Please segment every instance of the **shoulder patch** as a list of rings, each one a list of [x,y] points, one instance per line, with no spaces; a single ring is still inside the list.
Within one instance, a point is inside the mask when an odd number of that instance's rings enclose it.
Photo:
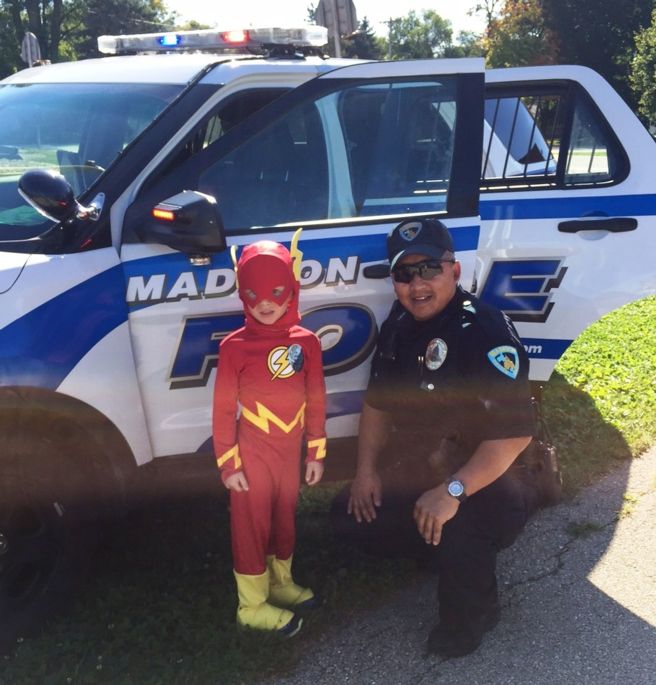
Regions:
[[[519,371],[519,356],[516,348],[509,345],[503,345],[490,350],[487,354],[488,359],[496,369],[513,380],[517,378]]]

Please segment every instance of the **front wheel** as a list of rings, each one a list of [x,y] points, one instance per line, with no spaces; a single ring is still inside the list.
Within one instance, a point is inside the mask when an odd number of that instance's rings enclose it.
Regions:
[[[88,502],[93,501],[93,494],[81,471],[61,447],[55,446],[51,439],[12,437],[0,456],[0,651],[8,651],[17,638],[39,628],[42,621],[69,597],[84,573],[95,538],[93,519]]]

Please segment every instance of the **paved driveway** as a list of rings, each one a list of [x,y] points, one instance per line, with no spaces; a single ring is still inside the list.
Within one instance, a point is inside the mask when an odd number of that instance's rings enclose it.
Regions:
[[[499,557],[499,573],[504,611],[501,624],[485,638],[477,653],[461,659],[444,661],[424,653],[425,636],[434,623],[435,579],[427,576],[374,611],[364,612],[348,623],[329,629],[290,676],[269,681],[278,685],[314,685],[350,683],[360,685],[422,685],[445,683],[452,685],[584,685],[656,685],[656,447],[641,458],[625,464],[571,502],[540,512],[529,524],[518,542]]]

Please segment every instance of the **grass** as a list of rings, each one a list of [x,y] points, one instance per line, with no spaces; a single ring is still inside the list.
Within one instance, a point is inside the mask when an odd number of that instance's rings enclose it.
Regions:
[[[240,633],[233,627],[236,602],[231,568],[227,509],[224,499],[202,493],[195,497],[168,500],[133,513],[127,520],[116,523],[106,536],[90,577],[66,615],[55,618],[45,626],[41,635],[23,640],[0,665],[0,685],[100,684],[125,685],[227,685],[255,682],[267,675],[285,673],[332,626],[338,627],[364,608],[380,602],[417,575],[413,565],[400,561],[382,563],[357,554],[345,562],[327,524],[327,508],[340,483],[302,490],[298,515],[299,527],[295,566],[297,578],[320,591],[325,601],[296,639],[282,642],[271,635]],[[569,348],[544,392],[546,415],[559,451],[567,492],[570,496],[624,459],[629,459],[656,442],[656,345],[651,331],[656,317],[656,298],[652,297],[628,306],[600,320]],[[579,523],[571,532],[585,536],[595,532],[594,524]],[[625,498],[624,516],[628,514],[633,503]]]
[[[291,669],[305,649],[324,633],[326,626],[337,625],[354,613],[381,602],[415,570],[410,562],[400,560],[377,563],[357,553],[345,564],[326,523],[326,510],[339,485],[331,484],[311,491],[304,488],[299,505],[299,536],[294,567],[299,579],[320,591],[325,604],[308,619],[300,636],[291,641],[260,633],[240,632],[235,629],[236,600],[230,555],[228,512],[225,498],[203,496],[174,502],[166,501],[134,513],[127,520],[117,522],[106,536],[90,577],[68,613],[49,622],[41,635],[20,641],[12,655],[0,662],[1,685],[109,684],[116,685],[228,685],[254,682],[263,677]]]
[[[653,327],[656,320],[656,297],[650,297],[629,305],[602,318],[576,340],[561,359],[544,392],[545,415],[557,446],[564,473],[566,492],[571,495],[609,470],[619,461],[638,455],[656,442],[656,342],[653,335]]]
[[[618,518],[627,518],[631,516],[634,512],[636,504],[639,502],[640,496],[632,493],[627,492],[623,496],[623,503],[621,508],[618,513]]]

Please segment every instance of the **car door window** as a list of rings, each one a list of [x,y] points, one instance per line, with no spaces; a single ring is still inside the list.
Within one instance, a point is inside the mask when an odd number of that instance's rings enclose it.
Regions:
[[[235,96],[221,105],[179,145],[155,176],[144,187],[145,191],[126,217],[127,239],[132,240],[129,229],[140,212],[183,189],[194,189],[216,197],[227,233],[283,224],[445,210],[452,164],[456,116],[456,76],[405,81],[324,85],[319,97],[304,99],[278,115],[275,102],[258,111],[260,125],[254,130],[240,120],[243,98],[253,98],[253,93]]]
[[[340,118],[347,148],[353,198],[353,211],[356,216],[444,210],[452,162],[455,128],[456,106],[454,89],[444,82],[413,83],[368,85],[350,89],[341,95],[339,105]]]
[[[326,149],[317,108],[311,103],[294,110],[258,135],[254,136],[215,163],[208,166],[199,176],[198,189],[217,198],[226,230],[272,225],[294,221],[320,219],[326,217],[328,194]]]
[[[580,90],[564,85],[543,90],[532,89],[524,95],[516,90],[497,95],[494,89],[488,91],[485,102],[484,147],[482,166],[482,190],[523,189],[553,187],[565,188],[617,183],[625,177],[627,170],[625,154],[617,138],[608,126],[599,111]]]
[[[609,183],[614,181],[622,171],[622,156],[610,138],[606,135],[591,106],[585,102],[578,102],[574,113],[568,153],[564,175],[565,186],[597,185]]]

